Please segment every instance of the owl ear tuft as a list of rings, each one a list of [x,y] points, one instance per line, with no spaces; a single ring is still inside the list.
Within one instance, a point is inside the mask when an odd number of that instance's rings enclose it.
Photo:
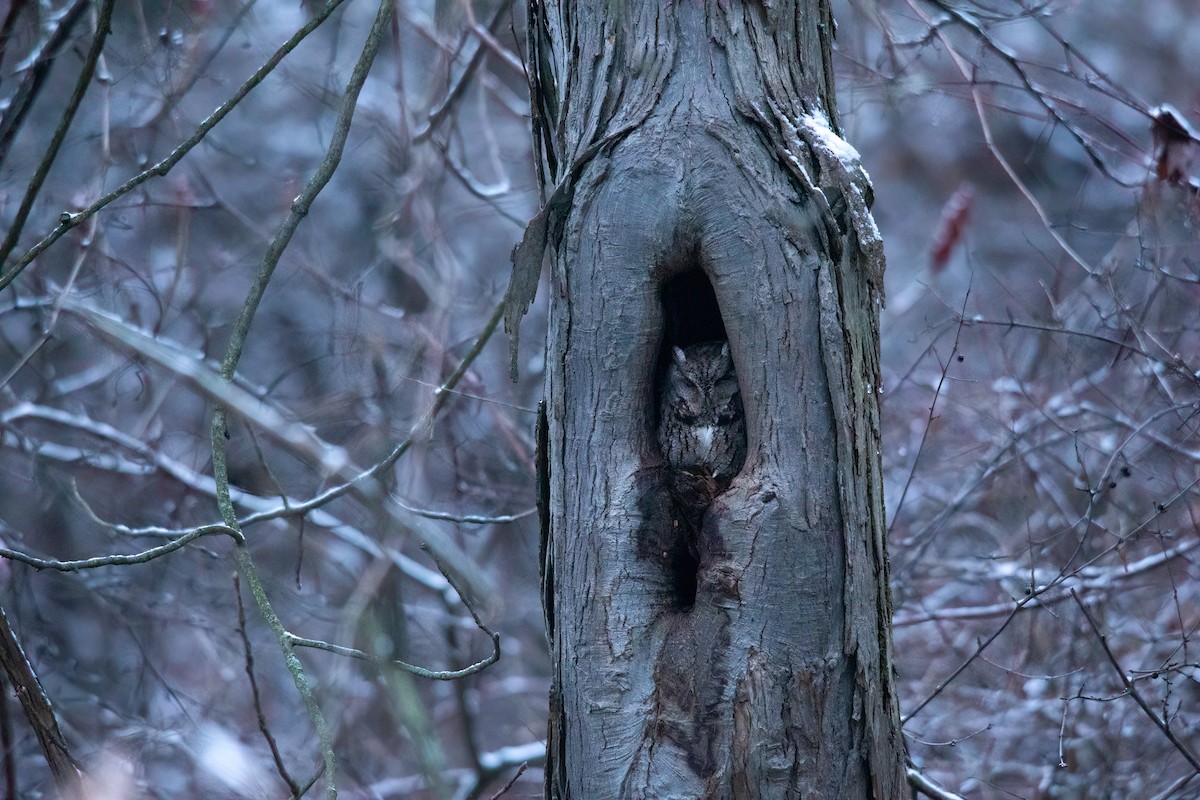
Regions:
[[[727,339],[723,344],[721,350],[721,357],[726,360],[731,360],[730,344]]]
[[[677,365],[682,366],[686,363],[686,356],[683,350],[678,346],[674,346],[672,349],[674,361]]]

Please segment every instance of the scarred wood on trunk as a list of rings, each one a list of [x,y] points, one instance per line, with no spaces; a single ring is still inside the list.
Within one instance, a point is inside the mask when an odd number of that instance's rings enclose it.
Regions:
[[[547,795],[559,798],[897,798],[904,793],[902,748],[890,658],[890,615],[878,445],[878,304],[883,251],[868,212],[869,186],[852,150],[838,136],[828,63],[832,21],[825,2],[609,0],[531,0],[530,24],[535,126],[547,203],[515,254],[508,323],[513,328],[530,300],[544,248],[552,257],[543,492],[546,498],[545,598],[555,666],[548,748]],[[728,337],[745,408],[748,450],[742,471],[704,513],[693,542],[685,542],[655,433],[656,395],[669,347]]]

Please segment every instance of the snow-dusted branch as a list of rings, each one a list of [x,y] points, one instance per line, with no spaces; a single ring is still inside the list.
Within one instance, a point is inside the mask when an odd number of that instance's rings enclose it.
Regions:
[[[115,554],[76,560],[64,561],[40,558],[5,547],[0,547],[0,557],[6,558],[24,563],[37,569],[49,569],[64,572],[72,572],[109,566],[125,566],[145,563],[176,551],[200,538],[218,534],[228,535],[239,543],[244,543],[244,538],[239,531],[221,524],[215,524],[198,527],[162,545],[132,554]]]

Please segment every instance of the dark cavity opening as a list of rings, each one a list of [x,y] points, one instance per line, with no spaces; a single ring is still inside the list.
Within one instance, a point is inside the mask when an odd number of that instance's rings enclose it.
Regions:
[[[694,606],[697,593],[699,562],[694,545],[686,544],[677,547],[670,566],[671,568],[677,608],[682,611],[690,610]],[[695,532],[685,532],[683,536],[695,537]]]
[[[702,342],[728,339],[714,289],[706,275],[699,269],[691,269],[667,281],[662,290],[662,300],[665,324],[663,353],[673,346],[685,347]]]

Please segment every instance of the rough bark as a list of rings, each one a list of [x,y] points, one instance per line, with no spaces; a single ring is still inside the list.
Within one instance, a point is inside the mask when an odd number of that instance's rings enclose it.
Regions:
[[[854,151],[839,138],[829,62],[832,22],[826,1],[531,0],[529,9],[535,133],[548,202],[515,254],[508,323],[512,330],[531,298],[544,248],[552,255],[544,472],[547,511],[545,597],[555,671],[548,742],[547,795],[556,798],[898,798],[904,793],[902,748],[890,655],[890,614],[878,444],[878,310],[882,249],[868,210],[869,186]],[[685,557],[667,475],[655,439],[656,389],[669,346],[728,336],[745,406],[749,451],[743,470],[705,512],[691,558]]]

